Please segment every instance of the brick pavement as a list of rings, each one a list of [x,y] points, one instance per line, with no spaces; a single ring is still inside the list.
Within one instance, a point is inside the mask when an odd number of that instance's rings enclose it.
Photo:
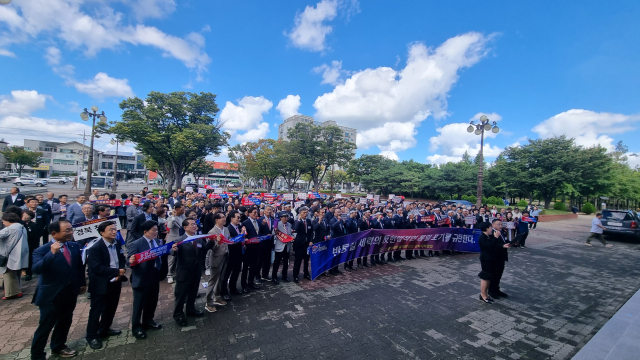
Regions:
[[[598,245],[587,247],[582,244],[588,234],[590,217],[581,216],[578,220],[542,223],[529,236],[528,249],[512,249],[503,280],[503,289],[512,296],[491,306],[478,302],[480,265],[476,253],[408,261],[309,282],[262,286],[264,290],[234,298],[230,304],[216,312],[197,319],[189,318],[190,327],[180,328],[171,318],[173,299],[170,285],[163,283],[156,320],[163,323],[164,330],[148,331],[148,340],[135,340],[129,329],[132,295],[130,286],[124,287],[114,326],[125,331],[122,335],[105,341],[105,347],[97,351],[91,350],[83,339],[89,307],[85,295],[79,298],[70,336],[69,346],[80,351],[79,359],[110,359],[127,357],[138,359],[292,359],[296,358],[457,359],[570,359],[640,287],[639,251],[634,243],[616,242],[610,250]],[[29,358],[30,339],[38,321],[38,309],[29,303],[35,280],[25,290],[24,299],[0,303],[0,360]],[[202,308],[205,300],[201,296],[197,306]]]

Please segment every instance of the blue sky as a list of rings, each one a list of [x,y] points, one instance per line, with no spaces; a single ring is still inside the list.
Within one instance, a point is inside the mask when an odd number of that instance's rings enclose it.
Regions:
[[[505,147],[524,143],[526,139],[566,134],[586,146],[600,144],[610,148],[620,139],[634,152],[640,152],[637,129],[640,118],[640,2],[628,1],[539,2],[498,1],[494,2],[378,1],[335,0],[309,1],[247,1],[241,2],[162,0],[14,0],[10,5],[0,6],[0,137],[19,146],[24,138],[66,141],[83,139],[77,135],[87,128],[78,115],[81,108],[98,105],[112,121],[120,119],[119,101],[129,96],[144,97],[149,91],[207,91],[217,94],[225,129],[233,135],[231,144],[277,136],[277,125],[287,116],[298,113],[358,128],[358,153],[382,154],[394,159],[436,163],[458,160],[465,150],[476,155],[480,137],[466,133],[467,122],[484,114],[497,121],[501,132],[488,138],[484,154],[491,160]],[[103,138],[96,145],[103,150],[112,150]]]

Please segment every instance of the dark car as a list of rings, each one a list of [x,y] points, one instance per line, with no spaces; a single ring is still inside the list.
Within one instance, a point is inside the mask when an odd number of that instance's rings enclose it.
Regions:
[[[636,212],[629,210],[612,210],[606,209],[602,211],[603,217],[601,220],[602,224],[605,228],[604,235],[615,236],[630,236],[637,240],[640,240],[640,230],[639,226],[640,222],[640,218]]]
[[[451,205],[456,205],[456,207],[460,207],[460,206],[464,205],[468,208],[471,208],[474,204],[466,200],[445,200],[443,203],[446,205],[453,204]]]

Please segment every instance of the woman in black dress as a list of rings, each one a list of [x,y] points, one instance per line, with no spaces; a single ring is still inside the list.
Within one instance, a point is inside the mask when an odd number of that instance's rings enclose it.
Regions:
[[[496,265],[495,264],[498,258],[498,252],[503,248],[510,248],[509,243],[505,244],[497,239],[499,232],[494,230],[490,222],[484,222],[479,225],[479,228],[482,232],[479,239],[479,244],[481,253],[480,256],[481,267],[482,271],[478,275],[481,280],[481,293],[479,297],[479,300],[489,304],[493,303],[493,299],[488,295],[488,291],[492,272]]]

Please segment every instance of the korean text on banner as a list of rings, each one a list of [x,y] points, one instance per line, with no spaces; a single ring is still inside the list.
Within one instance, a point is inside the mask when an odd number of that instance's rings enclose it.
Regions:
[[[298,199],[305,200],[308,198],[308,194],[306,193],[298,193],[297,196]]]
[[[74,234],[74,240],[80,240],[100,236],[98,232],[97,228],[99,224],[105,221],[115,221],[117,231],[121,230],[120,222],[118,219],[118,215],[114,215],[101,219],[96,219],[74,224],[72,226]]]
[[[189,186],[188,185],[185,189],[185,192],[193,192],[193,187]]]
[[[283,198],[284,200],[293,201],[294,199],[294,194],[290,193],[286,193],[288,194],[283,194]]]

